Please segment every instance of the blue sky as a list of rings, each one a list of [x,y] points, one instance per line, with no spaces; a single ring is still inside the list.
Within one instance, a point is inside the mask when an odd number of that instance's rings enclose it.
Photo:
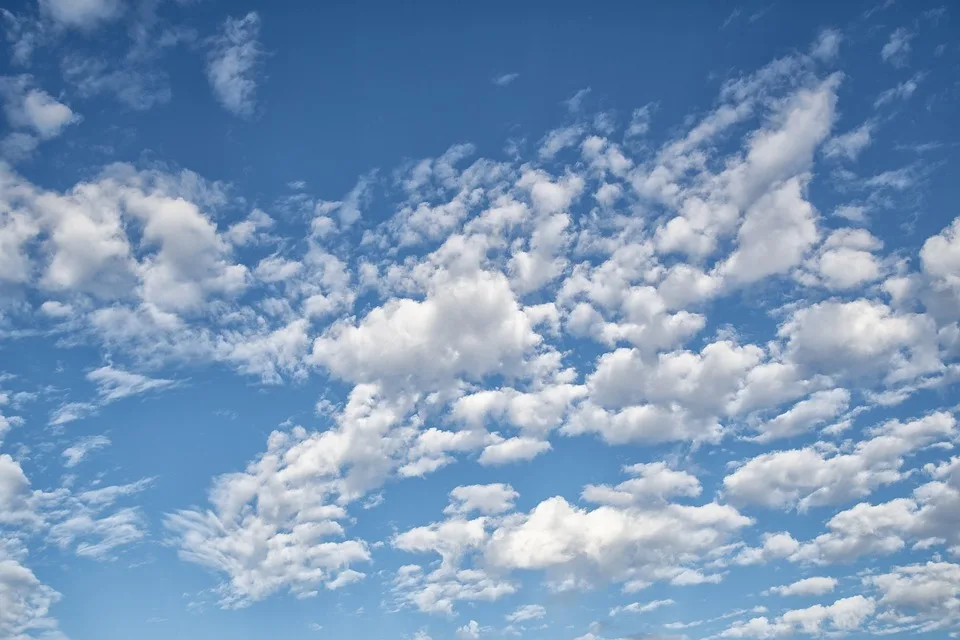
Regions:
[[[960,224],[956,173],[960,41],[954,8],[935,2],[572,3],[232,3],[196,0],[38,0],[4,7],[0,93],[0,640],[231,638],[698,640],[710,638],[957,637],[960,632],[960,426]]]

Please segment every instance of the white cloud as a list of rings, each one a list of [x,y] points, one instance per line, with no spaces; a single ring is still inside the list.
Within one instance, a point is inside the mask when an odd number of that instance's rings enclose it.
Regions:
[[[111,558],[115,549],[140,541],[146,536],[146,523],[138,508],[126,508],[109,515],[100,517],[88,512],[81,512],[53,525],[48,532],[49,539],[62,548],[74,546],[77,555],[98,559]]]
[[[480,628],[478,623],[474,620],[471,620],[466,624],[457,629],[456,636],[459,640],[479,640],[480,636]]]
[[[838,583],[837,579],[829,577],[811,577],[799,580],[791,584],[772,587],[768,590],[770,593],[785,597],[798,596],[817,596],[832,592],[836,587]]]
[[[872,253],[882,247],[882,243],[864,229],[840,229],[833,232],[823,244],[813,266],[827,288],[833,290],[850,290],[881,278],[883,271],[881,261]]]
[[[824,631],[837,632],[846,632],[858,630],[864,622],[874,614],[876,607],[874,600],[860,595],[852,597],[841,599],[829,605],[817,605],[804,609],[790,610],[773,620],[763,617],[737,622],[721,632],[716,636],[722,638],[755,638],[761,640],[792,636],[797,633],[819,637]]]
[[[592,90],[590,87],[586,87],[577,91],[573,96],[566,100],[564,102],[571,113],[578,113],[583,107],[583,103]]]
[[[550,131],[543,139],[539,150],[539,154],[542,159],[551,159],[558,153],[564,149],[573,146],[577,144],[584,133],[583,128],[578,125],[573,125]]]
[[[874,107],[878,108],[888,104],[896,100],[907,100],[915,93],[925,76],[924,72],[918,72],[912,77],[881,93],[874,102]]]
[[[448,382],[458,374],[477,381],[490,374],[518,375],[524,371],[526,354],[534,349],[542,340],[531,328],[529,319],[520,308],[506,279],[498,273],[481,272],[460,278],[438,272],[432,281],[429,293],[425,300],[393,299],[369,312],[358,324],[343,322],[336,324],[314,341],[312,359],[342,378],[359,382],[383,381],[394,386],[412,380],[428,388]]]
[[[514,501],[519,495],[510,485],[499,483],[494,484],[458,486],[450,492],[451,504],[443,511],[446,513],[466,515],[475,510],[484,515],[491,515],[501,513],[512,509]]]
[[[61,599],[61,595],[50,587],[42,583],[31,570],[19,563],[16,559],[5,556],[0,547],[0,613],[0,636],[17,640],[21,639],[28,640],[34,637],[34,633],[43,633],[42,637],[51,640],[66,640],[66,636],[59,632],[57,622],[50,614],[51,607]]]
[[[906,66],[911,49],[911,41],[914,35],[905,28],[899,28],[892,32],[888,40],[881,49],[881,57],[883,61],[898,67]]]
[[[254,110],[258,71],[263,53],[259,42],[260,18],[256,12],[251,12],[241,18],[227,17],[219,34],[212,41],[212,47],[208,56],[207,71],[208,78],[217,98],[226,109],[235,115],[245,117],[251,116]]]
[[[93,404],[85,402],[69,402],[62,405],[52,412],[48,423],[53,426],[63,425],[93,415],[97,410],[97,406]]]
[[[583,403],[572,414],[562,431],[568,434],[599,433],[607,442],[620,443],[632,441],[664,442],[690,440],[714,440],[721,435],[720,416],[735,408],[736,395],[745,384],[748,372],[762,362],[765,353],[754,345],[740,346],[728,340],[707,344],[699,353],[684,351],[662,353],[649,363],[639,349],[621,349],[601,355],[594,373],[588,376],[589,401]]]
[[[825,564],[846,561],[869,554],[884,555],[901,550],[913,539],[915,549],[943,546],[956,550],[960,545],[960,532],[956,526],[956,514],[960,504],[960,457],[937,465],[927,465],[924,470],[935,479],[916,488],[910,498],[898,498],[879,504],[862,503],[834,515],[827,523],[827,531],[801,546],[790,558],[795,561]]]
[[[498,86],[503,87],[507,86],[513,83],[518,78],[520,74],[515,72],[506,73],[496,76],[492,79],[493,84]]]
[[[32,86],[32,80],[28,75],[14,78],[0,78],[0,94],[3,98],[6,117],[12,127],[28,129],[42,139],[47,140],[58,136],[67,126],[80,122],[82,118],[68,106],[60,102],[41,89]]]
[[[872,131],[874,126],[872,122],[867,122],[846,133],[831,138],[823,147],[823,151],[826,156],[832,158],[843,157],[854,162],[863,150],[870,146],[872,139]]]
[[[894,567],[890,572],[863,577],[864,583],[875,588],[880,594],[878,605],[889,607],[909,623],[918,619],[927,623],[916,631],[927,631],[952,628],[960,619],[960,565],[945,562],[929,561],[921,564]]]
[[[175,380],[152,378],[139,374],[121,370],[110,365],[106,365],[87,373],[86,378],[97,385],[100,398],[103,403],[108,403],[124,398],[145,393],[151,391],[169,388],[178,384]]]
[[[661,600],[656,600],[645,603],[636,602],[626,605],[614,607],[610,611],[609,615],[614,616],[626,613],[647,613],[663,607],[675,604],[674,600],[670,599],[663,599]]]
[[[218,477],[210,493],[213,511],[184,510],[167,515],[166,526],[178,539],[180,558],[214,570],[227,578],[218,588],[222,607],[243,607],[285,589],[300,597],[309,597],[321,585],[331,590],[361,577],[351,566],[371,561],[370,547],[364,540],[346,538],[347,506],[381,484],[397,463],[391,458],[411,435],[399,428],[410,404],[402,399],[392,402],[382,397],[375,385],[359,385],[353,389],[348,403],[333,417],[337,426],[326,431],[309,433],[301,427],[271,433],[266,452],[243,471]]]
[[[882,376],[890,383],[912,379],[920,375],[937,371],[941,366],[935,339],[936,330],[930,318],[922,314],[896,312],[881,302],[863,299],[846,302],[830,300],[799,309],[779,329],[778,334],[787,340],[787,352],[790,358],[813,373],[864,380]],[[832,327],[830,332],[821,331],[824,326]]]
[[[546,616],[546,609],[540,605],[525,605],[518,608],[510,614],[506,616],[506,621],[513,623],[522,622],[541,619]]]
[[[74,467],[86,458],[90,453],[110,445],[111,441],[107,436],[90,436],[82,438],[63,451],[62,455],[65,459],[64,466],[68,468]]]
[[[810,54],[813,57],[823,61],[830,61],[836,58],[843,38],[841,33],[835,29],[824,29],[819,35],[817,39],[811,47]]]
[[[528,461],[551,449],[551,443],[533,438],[518,436],[490,444],[485,447],[478,460],[481,465],[501,465],[515,462]]]
[[[656,104],[650,103],[640,108],[634,109],[632,113],[630,122],[625,132],[625,138],[638,137],[646,135],[649,131],[652,113],[656,108]]]
[[[796,507],[802,510],[816,506],[841,503],[866,496],[878,487],[901,480],[905,472],[901,470],[905,457],[932,443],[953,439],[956,434],[956,421],[950,413],[938,412],[909,422],[889,421],[869,431],[870,438],[858,442],[850,453],[843,453],[824,445],[763,453],[749,460],[724,479],[724,491],[735,501],[766,506],[771,508]]]
[[[634,477],[613,487],[605,485],[587,485],[582,494],[582,498],[589,502],[624,507],[636,502],[651,501],[665,501],[677,497],[698,497],[703,489],[696,477],[686,472],[672,470],[664,462],[647,463],[625,466],[624,471]]]
[[[88,30],[92,29],[100,24],[112,21],[118,18],[125,8],[121,0],[40,0],[41,9],[58,24],[63,26]]]
[[[847,408],[850,398],[850,393],[844,389],[833,389],[814,393],[810,397],[795,404],[792,408],[770,420],[765,422],[758,427],[759,434],[751,439],[762,442],[766,442],[776,439],[793,437],[807,432],[816,426],[836,417]]]

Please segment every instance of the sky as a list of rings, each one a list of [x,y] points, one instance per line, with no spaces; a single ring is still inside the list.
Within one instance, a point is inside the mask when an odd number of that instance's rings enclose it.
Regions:
[[[310,640],[655,640],[960,637],[960,183],[960,12],[939,1],[599,3],[576,2],[260,3],[201,0],[22,0],[0,10],[0,640]]]

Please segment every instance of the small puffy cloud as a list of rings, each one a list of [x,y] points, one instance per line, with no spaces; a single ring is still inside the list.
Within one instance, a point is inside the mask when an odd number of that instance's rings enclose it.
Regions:
[[[811,577],[796,581],[792,584],[772,587],[766,591],[770,593],[785,597],[796,596],[819,596],[833,591],[836,587],[838,583],[837,579],[830,577]]]
[[[481,465],[493,466],[531,460],[539,455],[548,451],[552,448],[549,442],[529,437],[517,436],[485,446],[478,460]]]
[[[6,117],[12,127],[25,129],[45,140],[56,137],[69,125],[78,123],[82,118],[68,106],[60,102],[41,89],[32,86],[32,80],[28,75],[14,78],[0,78],[0,95],[3,99]]]
[[[480,626],[475,620],[471,620],[466,624],[457,629],[456,634],[456,638],[459,640],[479,640],[480,636]]]
[[[255,97],[259,67],[263,52],[259,41],[260,19],[256,12],[251,12],[241,18],[228,17],[222,26],[219,34],[213,39],[207,62],[207,73],[209,81],[217,98],[226,109],[235,115],[245,117],[252,115],[255,105]]]
[[[582,498],[589,502],[621,506],[626,506],[634,502],[651,501],[664,501],[678,497],[696,497],[700,495],[702,488],[696,477],[686,472],[670,469],[665,463],[657,462],[646,464],[636,464],[625,467],[624,471],[634,477],[613,487],[605,485],[587,485],[582,494]]]
[[[491,515],[501,513],[512,509],[514,501],[519,495],[510,485],[499,483],[484,485],[472,485],[455,487],[450,493],[451,504],[445,509],[444,513],[468,514],[473,511],[477,511],[484,515]]]
[[[630,122],[625,132],[625,137],[630,138],[645,136],[649,130],[653,112],[656,108],[656,104],[650,103],[640,108],[634,109],[632,113]]]
[[[478,380],[489,374],[515,374],[523,371],[526,355],[542,341],[533,330],[528,316],[523,313],[506,279],[501,274],[480,272],[463,278],[437,281],[424,301],[409,299],[393,299],[372,310],[357,323],[339,322],[314,341],[312,359],[340,378],[361,382],[383,381],[392,385],[413,381],[429,385],[442,384],[459,375]]]

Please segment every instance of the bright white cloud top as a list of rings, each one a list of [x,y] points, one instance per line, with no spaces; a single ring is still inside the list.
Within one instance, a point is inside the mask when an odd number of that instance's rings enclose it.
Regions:
[[[727,9],[696,29],[713,42],[754,38],[765,55],[697,75],[681,60],[653,93],[621,92],[596,70],[571,90],[519,59],[489,61],[453,84],[497,112],[489,126],[414,142],[379,126],[362,101],[344,111],[332,83],[308,99],[334,125],[311,123],[296,88],[314,83],[291,74],[313,37],[288,16],[228,7],[48,0],[4,12],[13,71],[0,79],[5,127],[0,152],[0,638],[19,640],[143,637],[568,638],[572,640],[833,637],[955,637],[960,631],[960,404],[960,221],[953,172],[957,163],[956,18],[946,9],[881,5],[823,16],[816,28],[790,30],[789,45],[769,42],[780,6]],[[337,137],[306,152],[297,137],[361,123],[374,142]],[[347,54],[358,74],[394,64],[383,40],[378,63],[360,45]],[[121,54],[93,54],[88,46],[125,29]],[[363,25],[333,11],[336,31],[365,33]],[[444,110],[419,96],[395,107]],[[308,50],[313,58],[347,50],[342,43]],[[50,55],[60,63],[49,77],[36,62]],[[549,86],[552,107],[528,106]],[[436,84],[446,70],[411,72]],[[644,82],[618,61],[622,82]],[[354,98],[374,89],[352,76]],[[432,115],[440,132],[461,121]]]

